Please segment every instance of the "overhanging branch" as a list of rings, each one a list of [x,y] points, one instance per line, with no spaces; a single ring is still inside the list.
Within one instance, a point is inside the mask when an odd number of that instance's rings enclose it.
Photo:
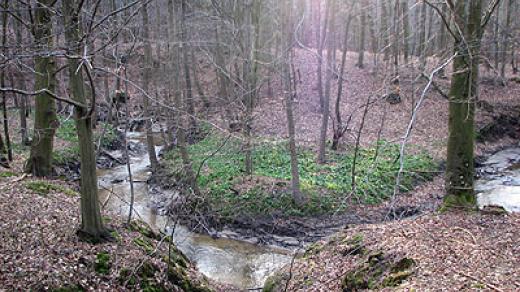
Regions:
[[[70,99],[60,97],[51,91],[47,89],[42,89],[35,91],[27,91],[14,88],[0,88],[0,92],[11,92],[19,94],[33,96],[41,94],[47,94],[52,97],[52,98],[80,108],[86,109],[87,107],[86,105]]]

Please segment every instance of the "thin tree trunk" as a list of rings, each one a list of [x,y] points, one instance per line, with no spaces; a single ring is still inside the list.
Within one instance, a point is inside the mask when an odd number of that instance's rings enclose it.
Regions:
[[[419,48],[418,53],[420,58],[420,62],[419,69],[423,73],[426,67],[426,50],[427,46],[426,41],[426,25],[427,17],[426,12],[427,4],[425,3],[421,3],[420,10],[420,18],[421,24],[420,22],[419,44]]]
[[[410,53],[409,48],[410,26],[409,21],[408,0],[402,0],[402,7],[403,35],[403,51],[405,63],[408,63],[409,59],[409,55]]]
[[[318,27],[318,31],[322,31],[319,33],[318,46],[318,58],[317,79],[317,83],[318,91],[320,106],[320,110],[323,114],[324,108],[324,104],[323,81],[323,51],[327,33],[329,15],[330,13],[330,2],[327,2],[325,19],[321,22],[321,13],[319,10],[318,12],[320,16],[320,24]]]
[[[189,119],[190,123],[188,130],[191,138],[198,133],[198,127],[196,118],[195,114],[195,110],[193,98],[193,91],[192,87],[191,74],[189,68],[188,50],[190,49],[188,42],[188,37],[186,25],[186,0],[180,0],[181,7],[180,24],[182,60],[184,72],[185,92],[185,102],[187,106],[187,111],[189,115]]]
[[[501,78],[504,83],[506,79],[506,72],[505,72],[507,61],[508,53],[510,49],[510,43],[511,35],[513,30],[511,28],[511,22],[513,7],[515,0],[509,0],[507,3],[506,8],[506,12],[505,29],[502,33],[503,37],[502,44],[503,42],[501,62],[502,60],[502,62],[500,70]]]
[[[297,150],[296,145],[296,140],[295,125],[293,109],[293,101],[297,94],[297,84],[294,67],[292,67],[292,79],[291,76],[291,66],[293,66],[292,42],[293,36],[292,21],[292,0],[285,4],[283,18],[285,30],[283,35],[284,43],[282,63],[282,78],[284,89],[286,114],[287,120],[287,126],[289,138],[290,164],[291,164],[291,189],[294,202],[298,205],[302,205],[304,202],[304,197],[300,188],[300,181]]]
[[[198,66],[196,61],[195,52],[193,49],[190,54],[192,66],[191,65],[192,71],[192,73],[195,86],[200,99],[202,100],[204,107],[207,111],[209,109],[211,105],[207,97],[204,92],[197,74],[198,72],[197,68]]]
[[[344,129],[341,114],[341,99],[343,92],[343,87],[345,71],[346,60],[348,49],[348,40],[350,28],[351,19],[351,13],[349,13],[346,24],[343,41],[342,54],[340,72],[338,80],[338,87],[336,99],[335,108],[336,123],[333,135],[333,140],[331,148],[333,150],[338,150],[340,140],[344,133]]]
[[[7,148],[8,161],[13,161],[12,147],[11,146],[9,130],[9,121],[7,113],[7,93],[2,91],[2,99],[3,121],[4,133],[5,137],[5,141]],[[8,0],[4,0],[3,4],[2,23],[2,51],[4,56],[7,56],[7,39],[8,15],[7,11],[9,7],[8,6]],[[2,66],[0,73],[0,85],[3,89],[5,86],[6,72],[5,66]]]
[[[367,7],[364,6],[365,2],[366,1],[360,1],[359,7],[360,11],[360,36],[359,45],[358,60],[356,65],[360,68],[363,68],[364,66],[365,43],[366,19],[366,11]]]
[[[325,88],[325,92],[323,100],[322,119],[321,125],[319,145],[318,162],[322,164],[326,162],[326,144],[328,127],[329,115],[330,109],[329,108],[332,77],[332,71],[331,69],[335,67],[335,60],[333,60],[333,56],[332,51],[335,50],[335,41],[333,37],[330,37],[329,42],[327,53],[327,76]],[[327,4],[331,6],[328,9],[330,12],[329,34],[332,36],[332,32],[335,25],[335,0],[329,0],[331,1]]]
[[[152,56],[152,50],[150,41],[149,24],[148,12],[146,3],[142,6],[141,10],[143,25],[144,51],[145,59],[145,66],[143,80],[143,91],[148,94],[153,65]],[[155,145],[152,126],[153,128],[152,118],[153,120],[152,114],[149,108],[149,100],[148,96],[143,96],[143,107],[145,119],[146,135],[148,155],[150,160],[151,168],[152,173],[156,173],[158,169],[159,165],[155,149]]]
[[[177,133],[177,146],[178,146],[182,161],[184,174],[194,194],[198,197],[200,196],[200,192],[192,166],[187,147],[187,142],[185,129],[186,125],[184,108],[181,93],[179,90],[174,90],[174,104],[177,111],[178,126]],[[176,18],[182,20],[182,7],[178,7],[173,0],[169,0],[168,4],[169,6],[169,26],[171,26],[171,30],[169,30],[169,38],[170,44],[175,44],[175,36],[177,35],[179,27],[175,21]],[[175,60],[180,60],[181,52],[182,48],[178,49],[177,45],[173,45],[171,49],[170,64],[170,68],[172,69],[174,77],[173,83],[170,83],[173,88],[178,89],[180,88],[180,82],[181,66],[180,62],[175,62]],[[181,17],[175,17],[175,15],[179,16]]]

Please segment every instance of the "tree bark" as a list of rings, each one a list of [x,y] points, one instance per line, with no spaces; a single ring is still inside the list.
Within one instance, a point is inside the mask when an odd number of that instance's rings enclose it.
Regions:
[[[296,140],[295,125],[293,109],[293,101],[297,93],[296,83],[297,84],[293,69],[292,79],[291,77],[292,55],[292,41],[293,37],[292,16],[292,1],[287,1],[284,8],[285,12],[283,16],[285,30],[283,38],[284,39],[282,63],[282,79],[284,88],[286,116],[287,118],[287,127],[289,138],[290,164],[291,164],[291,189],[294,202],[298,205],[302,205],[305,199],[300,188],[300,181]]]
[[[89,241],[99,242],[103,240],[108,234],[103,225],[99,206],[96,168],[95,149],[95,145],[93,140],[92,123],[89,115],[93,112],[86,107],[75,107],[74,112],[77,132],[79,140],[81,171],[80,191],[81,195],[81,224],[80,233],[88,236]],[[62,1],[63,7],[64,23],[66,28],[65,35],[68,50],[75,55],[81,54],[81,26],[79,14],[82,8],[77,6],[76,0],[69,1]],[[77,70],[79,63],[77,59],[72,58],[68,58],[69,80],[69,90],[73,100],[86,105],[87,101],[85,94],[84,81],[82,71],[83,68]],[[94,93],[94,88],[90,91]],[[92,103],[92,108],[96,105]]]
[[[332,77],[332,68],[335,68],[335,60],[333,60],[333,50],[335,50],[335,41],[333,37],[330,37],[329,40],[327,54],[327,76],[325,88],[325,92],[323,98],[322,120],[321,124],[319,145],[318,162],[322,164],[326,162],[326,145],[328,126],[330,108],[330,97]],[[332,32],[335,25],[335,4],[335,0],[329,0],[331,1],[327,4],[331,6],[327,9],[330,11],[329,35],[333,36]]]
[[[364,6],[365,2],[364,1],[360,1],[359,7],[360,11],[360,33],[359,48],[357,65],[359,68],[363,68],[364,66],[365,43],[366,19],[366,7]]]
[[[148,95],[150,81],[152,73],[153,64],[152,57],[152,50],[150,40],[149,25],[148,11],[147,6],[147,2],[142,6],[141,10],[143,25],[144,50],[145,60],[145,66],[143,80],[143,91]],[[143,95],[143,107],[145,119],[147,149],[152,173],[156,173],[158,169],[159,165],[155,149],[155,145],[152,126],[153,126],[152,119],[153,119],[152,114],[149,108],[149,100],[148,96]]]
[[[29,160],[27,161],[25,171],[39,177],[46,177],[51,175],[52,171],[52,159],[53,145],[55,132],[59,124],[56,114],[55,102],[49,94],[42,93],[36,96],[35,107],[34,131]],[[51,7],[57,1],[51,0],[38,0],[36,6],[35,13],[34,36],[37,46],[43,49],[53,49],[53,25]],[[35,90],[46,89],[55,93],[57,83],[55,74],[56,70],[56,64],[53,56],[40,55],[35,57],[35,71],[39,73],[35,77]]]
[[[481,26],[482,14],[482,0],[474,0],[466,1],[458,0],[456,6],[457,18],[461,20],[458,24],[464,32],[455,39],[454,48],[457,55],[454,61],[450,92],[449,115],[449,132],[447,154],[446,181],[446,194],[444,201],[446,207],[474,207],[476,200],[474,192],[474,123],[475,105],[478,95],[478,88],[480,53],[481,39],[483,30]]]

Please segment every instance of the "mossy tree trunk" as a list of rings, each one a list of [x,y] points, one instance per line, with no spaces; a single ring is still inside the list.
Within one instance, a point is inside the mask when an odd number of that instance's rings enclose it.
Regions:
[[[445,207],[474,207],[476,203],[474,192],[474,125],[475,105],[478,95],[479,68],[481,40],[483,32],[482,15],[482,0],[460,1],[456,3],[457,24],[460,28],[460,32],[456,36],[454,45],[457,56],[454,61],[450,92],[449,113],[449,132],[447,154],[446,185],[446,195],[444,199]]]
[[[78,59],[72,58],[68,58],[69,82],[69,91],[73,100],[86,106],[84,107],[75,106],[74,110],[76,126],[79,142],[80,153],[81,173],[80,189],[81,197],[81,224],[80,233],[87,236],[89,240],[96,242],[100,241],[105,237],[107,233],[103,225],[99,206],[96,169],[95,148],[93,137],[91,115],[92,111],[87,108],[87,102],[85,94],[84,81],[81,66]],[[68,50],[71,55],[80,55],[82,50],[81,47],[81,26],[79,13],[81,9],[75,0],[62,1],[63,5],[64,24],[66,28],[65,35]]]
[[[36,96],[35,107],[34,131],[29,159],[26,165],[26,172],[30,173],[38,177],[45,177],[51,175],[52,171],[52,159],[53,145],[55,132],[59,124],[56,114],[55,102],[51,96],[47,93],[42,93]],[[53,28],[52,15],[51,9],[56,1],[52,0],[38,0],[36,4],[34,29],[33,30],[35,42],[40,51],[50,50],[53,46],[53,37],[52,32]],[[54,93],[56,89],[56,65],[54,57],[43,54],[35,56],[35,70],[37,73],[35,77],[35,90],[46,89]]]
[[[12,148],[10,139],[9,126],[9,121],[7,113],[7,93],[2,91],[2,103],[3,117],[3,121],[5,140],[7,148],[8,160],[11,161],[13,160]],[[8,33],[8,14],[9,4],[8,0],[3,0],[2,26],[2,51],[4,56],[8,55],[7,43]],[[5,87],[6,71],[5,65],[3,66],[0,72],[0,85],[3,89]]]

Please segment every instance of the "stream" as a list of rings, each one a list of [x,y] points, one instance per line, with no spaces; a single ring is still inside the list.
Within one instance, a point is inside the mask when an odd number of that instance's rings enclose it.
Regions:
[[[484,161],[478,171],[480,177],[477,181],[475,186],[479,208],[483,209],[487,206],[497,207],[501,207],[506,211],[511,213],[516,212],[520,212],[520,148],[516,147],[500,151],[491,156]]]
[[[173,238],[176,245],[197,267],[200,272],[209,278],[221,283],[230,284],[242,289],[250,289],[262,287],[267,277],[273,272],[291,261],[291,251],[279,248],[261,246],[241,241],[222,238],[215,239],[209,236],[191,232],[187,227],[176,225]],[[130,157],[132,173],[134,182],[134,218],[138,218],[147,223],[152,227],[170,234],[173,222],[166,216],[160,215],[153,207],[149,190],[149,186],[146,182],[150,176],[148,155],[144,149],[145,133],[132,132],[126,135],[131,148],[141,148],[141,151],[131,151]],[[128,181],[128,174],[126,164],[112,168],[98,170],[99,189],[101,202],[107,202],[105,209],[124,217],[128,216],[130,197],[130,185]],[[122,151],[114,151],[110,154],[116,157],[122,157]],[[158,146],[155,151],[159,152],[162,147]]]

